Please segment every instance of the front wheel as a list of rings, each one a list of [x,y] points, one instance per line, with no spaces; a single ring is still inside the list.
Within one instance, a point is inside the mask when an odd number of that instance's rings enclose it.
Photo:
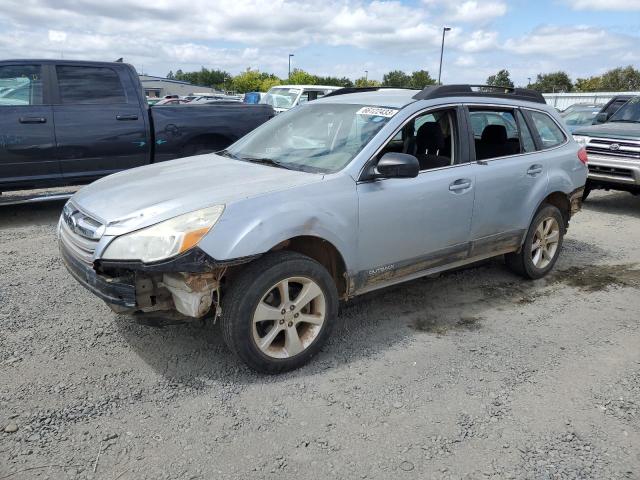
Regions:
[[[529,228],[523,245],[519,252],[512,253],[505,255],[506,264],[512,271],[529,279],[537,279],[546,275],[555,265],[561,249],[565,228],[565,221],[559,209],[552,205],[544,205],[535,216]]]
[[[262,373],[280,373],[298,368],[310,360],[320,349],[330,334],[336,321],[338,306],[338,296],[335,283],[325,268],[314,260],[298,253],[284,251],[269,254],[249,265],[234,278],[223,299],[221,325],[226,344],[239,358],[251,368]]]

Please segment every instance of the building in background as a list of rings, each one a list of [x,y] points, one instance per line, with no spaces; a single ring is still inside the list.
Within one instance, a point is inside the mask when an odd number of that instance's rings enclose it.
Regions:
[[[185,96],[194,94],[203,95],[214,93],[221,93],[212,88],[194,85],[190,83],[166,78],[147,75],[139,75],[144,91],[145,95],[151,98],[162,98],[168,95],[172,95]]]

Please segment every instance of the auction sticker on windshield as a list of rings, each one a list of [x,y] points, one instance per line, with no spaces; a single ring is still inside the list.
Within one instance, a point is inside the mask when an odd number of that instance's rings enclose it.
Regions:
[[[398,111],[398,109],[387,108],[373,107],[363,107],[355,113],[359,115],[374,116],[385,117],[389,118],[394,116]]]

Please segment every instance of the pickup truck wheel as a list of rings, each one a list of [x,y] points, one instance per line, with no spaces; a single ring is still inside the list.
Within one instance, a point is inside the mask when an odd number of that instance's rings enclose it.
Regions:
[[[506,264],[512,271],[529,279],[537,279],[546,275],[554,267],[561,249],[565,228],[565,222],[561,213],[558,208],[552,205],[544,205],[535,216],[530,226],[523,245],[520,251],[505,255]]]
[[[294,252],[274,252],[263,257],[248,266],[233,279],[223,299],[221,325],[225,342],[236,355],[251,368],[262,373],[274,374],[296,369],[308,362],[320,349],[331,333],[336,322],[338,306],[338,296],[335,284],[327,270],[313,259]]]

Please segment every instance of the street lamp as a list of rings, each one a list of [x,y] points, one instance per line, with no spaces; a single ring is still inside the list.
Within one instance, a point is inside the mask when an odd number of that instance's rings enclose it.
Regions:
[[[364,71],[365,75],[365,86],[368,85],[368,70],[366,70]]]
[[[443,27],[442,39],[441,52],[440,59],[440,63],[438,79],[438,84],[441,84],[441,75],[442,69],[443,55],[445,36],[446,32],[451,30],[451,28],[449,27]]]
[[[288,79],[290,79],[291,75],[291,58],[294,57],[294,54],[289,54],[288,57],[289,66],[288,69]]]

